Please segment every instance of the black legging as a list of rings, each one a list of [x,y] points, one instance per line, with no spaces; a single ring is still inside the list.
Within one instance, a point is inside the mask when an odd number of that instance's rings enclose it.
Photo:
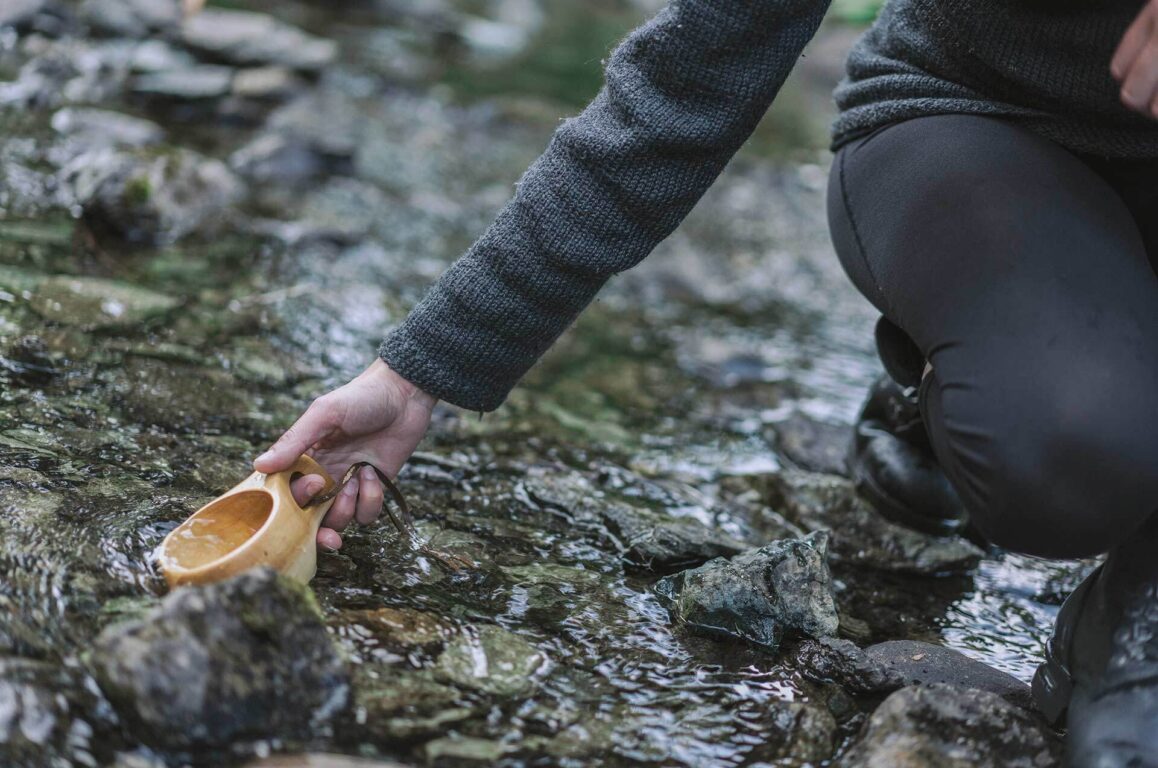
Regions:
[[[828,201],[831,232],[841,263],[857,287],[883,314],[912,338],[934,368],[921,387],[921,405],[936,455],[982,533],[1003,547],[1043,557],[1076,557],[1105,552],[1127,540],[1158,507],[1158,201],[1158,161],[1082,158],[1027,130],[998,119],[949,115],[915,119],[885,127],[841,149],[833,162]]]

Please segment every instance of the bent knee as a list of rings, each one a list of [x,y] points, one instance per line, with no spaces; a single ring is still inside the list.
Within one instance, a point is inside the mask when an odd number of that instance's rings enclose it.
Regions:
[[[998,546],[1032,555],[1060,558],[1083,557],[1104,553],[1127,540],[1158,508],[1158,389],[1129,395],[1105,387],[1093,392],[1078,377],[1041,391],[1043,396],[1020,405],[1008,421],[1004,434],[993,441],[983,478],[986,489],[983,508],[975,511],[974,520],[981,532]]]

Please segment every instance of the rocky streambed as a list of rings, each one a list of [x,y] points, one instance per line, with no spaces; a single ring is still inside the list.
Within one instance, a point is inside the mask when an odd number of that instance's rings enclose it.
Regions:
[[[1056,607],[1087,566],[1041,562],[897,528],[875,515],[841,474],[847,427],[877,367],[870,345],[872,314],[841,276],[823,228],[824,154],[781,106],[757,143],[782,142],[774,158],[747,151],[679,231],[640,269],[619,277],[501,410],[485,417],[440,407],[431,436],[400,477],[428,540],[479,565],[453,574],[399,542],[388,525],[350,531],[342,553],[325,555],[309,591],[260,571],[212,588],[164,594],[150,555],[169,529],[248,471],[248,461],[316,395],[355,374],[428,283],[485,227],[563,113],[599,79],[596,54],[648,9],[618,0],[584,6],[528,0],[229,3],[185,20],[176,0],[11,0],[0,5],[0,723],[0,764],[17,766],[308,765],[650,765],[1045,766],[1057,763],[1060,740],[1032,714],[1025,686]],[[832,25],[784,100],[790,111],[827,86],[849,31]]]

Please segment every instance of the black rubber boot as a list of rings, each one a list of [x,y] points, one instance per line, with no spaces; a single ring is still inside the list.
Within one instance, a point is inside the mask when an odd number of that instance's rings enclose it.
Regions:
[[[877,345],[888,374],[873,385],[856,423],[847,463],[849,471],[859,491],[879,513],[891,521],[916,530],[942,535],[959,532],[966,526],[968,519],[962,503],[934,456],[920,412],[917,394],[925,359],[904,333],[882,317],[876,329]]]
[[[1158,555],[1158,518],[1154,519],[1128,544],[1111,553],[1104,564],[1083,581],[1060,610],[1054,634],[1047,644],[1045,662],[1039,667],[1033,682],[1033,694],[1040,710],[1055,726],[1068,721],[1067,764],[1073,768],[1158,768]]]

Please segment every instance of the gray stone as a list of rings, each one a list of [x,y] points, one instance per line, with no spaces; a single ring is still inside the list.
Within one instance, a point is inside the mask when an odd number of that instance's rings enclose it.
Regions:
[[[232,91],[234,95],[243,98],[270,100],[285,98],[302,90],[305,82],[291,70],[283,67],[270,66],[241,69],[237,71],[232,82]]]
[[[344,706],[348,687],[345,666],[329,637],[308,588],[281,578],[269,569],[260,569],[212,586],[178,589],[143,620],[112,626],[100,634],[93,647],[92,664],[99,685],[138,737],[155,746],[179,749],[229,744],[238,740],[280,738],[295,743],[308,739],[313,727],[327,720]]]
[[[103,147],[137,147],[155,144],[164,138],[164,130],[154,122],[111,110],[82,107],[67,107],[55,112],[50,123],[58,133],[78,141],[85,151]]]
[[[95,765],[92,753],[92,742],[97,734],[86,718],[86,711],[94,708],[93,696],[86,690],[73,672],[47,663],[18,658],[0,658],[0,764],[7,766],[50,766]],[[97,727],[102,729],[108,724],[97,722]]]
[[[651,509],[618,500],[596,485],[583,473],[537,468],[527,472],[522,486],[530,500],[544,507],[565,510],[583,528],[592,530],[617,548],[629,563],[660,572],[689,567],[717,557],[731,556],[745,550],[746,544],[693,518],[673,517]]]
[[[153,73],[174,70],[182,70],[192,68],[196,63],[196,59],[186,51],[177,49],[163,40],[155,39],[143,40],[134,47],[130,61],[132,71],[138,73]]]
[[[331,158],[351,159],[360,143],[361,128],[364,118],[357,103],[341,92],[333,89],[319,89],[305,94],[281,107],[271,114],[268,123],[269,130],[304,144],[319,154]]]
[[[871,716],[859,741],[837,764],[847,768],[1045,768],[1061,764],[1061,742],[1039,719],[993,694],[978,690],[964,690],[944,685],[904,687],[889,696]]]
[[[302,205],[301,214],[292,221],[279,223],[275,230],[276,235],[287,242],[294,243],[306,240],[325,240],[347,245],[358,242],[368,234],[388,203],[383,193],[373,186],[354,179],[338,177],[331,179],[308,193]]]
[[[816,640],[806,640],[799,646],[796,659],[803,675],[816,682],[825,683],[834,683],[853,693],[864,694],[890,692],[903,686],[907,683],[896,671],[881,661],[869,655],[849,640],[827,637]]]
[[[837,475],[846,475],[845,459],[851,438],[851,427],[847,425],[835,425],[817,421],[795,412],[789,419],[772,424],[768,438],[784,456],[797,466],[806,470]]]
[[[11,26],[20,27],[32,21],[34,17],[44,9],[47,4],[47,0],[5,0],[0,5],[0,27]]]
[[[700,567],[661,579],[654,588],[669,610],[673,623],[685,626],[701,634],[741,638],[774,654],[786,636],[799,635],[817,638],[835,634],[839,623],[832,591],[832,582],[827,563],[828,536],[819,531],[801,539],[778,541],[727,560],[717,558]]]
[[[181,0],[84,0],[80,7],[80,18],[96,32],[117,37],[142,38],[155,33],[173,31],[182,20]]]
[[[188,47],[205,55],[236,65],[278,65],[300,70],[319,70],[332,62],[338,53],[335,42],[312,36],[297,28],[264,14],[229,9],[209,8],[186,20],[181,30],[181,39]]]
[[[976,546],[961,538],[931,536],[892,523],[884,519],[864,500],[859,497],[851,481],[839,477],[789,469],[768,477],[768,502],[795,523],[810,531],[827,530],[832,531],[832,554],[835,561],[886,571],[923,575],[965,574],[977,565],[983,554]]]
[[[165,70],[137,76],[132,80],[131,87],[132,91],[141,95],[185,101],[191,101],[220,98],[232,92],[234,71],[229,67],[208,64],[173,70]]]
[[[485,625],[474,630],[467,630],[448,646],[439,657],[435,671],[439,679],[459,686],[502,697],[522,695],[533,689],[538,679],[550,669],[550,660],[545,654],[517,635],[495,625]]]
[[[270,185],[297,185],[315,178],[326,170],[326,161],[306,143],[277,133],[262,133],[234,152],[229,159],[230,167],[243,177],[255,183]]]
[[[1026,708],[1033,708],[1029,686],[1011,675],[968,657],[954,649],[917,641],[900,640],[881,643],[864,650],[868,658],[886,668],[906,685],[941,683],[959,688],[983,690],[995,694],[1016,705]]]
[[[403,764],[397,762],[353,757],[346,755],[330,753],[305,753],[296,755],[278,755],[255,760],[245,764],[245,768],[408,768]]]
[[[240,179],[221,162],[186,149],[163,150],[145,148],[104,154],[90,153],[78,158],[61,172],[90,224],[131,242],[155,244],[170,243],[197,230],[214,225],[224,212],[241,200],[245,191]]]
[[[33,293],[30,300],[31,307],[42,317],[52,322],[87,329],[130,328],[171,311],[179,305],[179,301],[172,297],[126,283],[107,279],[77,276],[55,276],[44,280]]]

